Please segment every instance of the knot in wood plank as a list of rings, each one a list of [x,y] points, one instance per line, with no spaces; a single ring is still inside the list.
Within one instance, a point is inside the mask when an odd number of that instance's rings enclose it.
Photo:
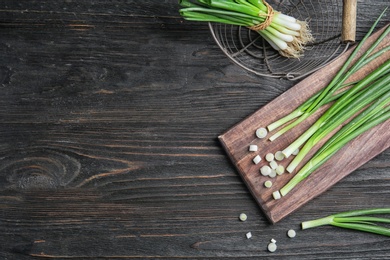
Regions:
[[[34,190],[37,189],[56,189],[67,185],[79,174],[81,166],[79,162],[74,158],[66,154],[50,150],[29,150],[15,155],[11,155],[4,157],[0,161],[0,189]]]

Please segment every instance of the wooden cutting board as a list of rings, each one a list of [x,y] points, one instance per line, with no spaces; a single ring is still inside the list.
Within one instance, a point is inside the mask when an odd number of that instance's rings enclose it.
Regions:
[[[276,223],[328,189],[343,178],[390,146],[390,119],[356,138],[349,143],[335,155],[285,196],[278,200],[273,199],[272,192],[279,190],[293,177],[296,171],[278,176],[273,178],[262,176],[259,171],[260,167],[267,163],[264,157],[267,153],[282,150],[304,131],[316,120],[322,111],[318,112],[298,127],[272,142],[266,138],[260,139],[255,136],[255,131],[260,127],[265,127],[279,118],[289,113],[320,89],[326,86],[341,67],[351,52],[351,49],[333,62],[302,81],[221,135],[219,139],[236,168],[255,199],[270,221]],[[390,58],[390,51],[384,54],[353,75],[351,81],[361,78]],[[368,39],[361,53],[369,47],[384,29],[383,28]],[[256,152],[248,152],[249,144],[257,144],[260,149]],[[377,48],[381,48],[390,44],[390,36],[387,36]],[[252,160],[256,155],[260,155],[263,159],[259,164],[255,165]],[[272,188],[265,188],[263,183],[267,180],[271,180],[273,184]],[[284,160],[280,163],[286,167],[293,156]],[[309,158],[318,149],[322,142],[310,153]],[[273,130],[267,137],[272,136]],[[297,169],[301,169],[302,163]]]

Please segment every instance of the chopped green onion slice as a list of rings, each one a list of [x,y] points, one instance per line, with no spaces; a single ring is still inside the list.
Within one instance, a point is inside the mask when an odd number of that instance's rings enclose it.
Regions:
[[[277,247],[276,243],[272,243],[272,242],[268,244],[268,248],[267,246],[269,252],[275,252],[277,248]]]
[[[273,187],[272,186],[272,182],[269,180],[268,180],[264,182],[264,186],[267,188]]]
[[[266,128],[258,128],[256,131],[256,135],[257,137],[263,139],[261,138],[265,138],[268,132],[267,132]]]
[[[247,219],[247,215],[245,213],[241,213],[239,216],[239,219],[242,221],[246,221]]]
[[[269,176],[271,173],[271,168],[267,165],[265,165],[261,167],[260,170],[261,174],[264,176]]]
[[[250,145],[249,147],[249,151],[252,152],[254,152],[258,150],[258,146],[256,145]]]
[[[265,157],[268,162],[270,162],[274,160],[274,154],[270,153],[268,153],[268,155],[267,153]]]
[[[282,175],[285,171],[285,169],[282,165],[278,165],[276,169],[275,170],[278,175]]]
[[[275,158],[277,161],[281,161],[285,158],[283,153],[281,152],[283,151],[277,151],[275,154]]]
[[[269,177],[274,178],[275,178],[277,174],[275,170],[276,169],[271,169],[271,174],[270,172]]]
[[[271,168],[271,169],[275,169],[279,166],[278,165],[276,161],[273,160],[269,162],[269,164]]]
[[[293,238],[296,236],[296,231],[292,229],[290,229],[289,231],[288,229],[287,235],[288,237]]]
[[[272,193],[273,198],[276,200],[280,199],[281,197],[281,195],[279,191],[276,191]]]
[[[261,159],[262,158],[258,155],[254,157],[253,160],[254,164],[256,164],[260,163]]]

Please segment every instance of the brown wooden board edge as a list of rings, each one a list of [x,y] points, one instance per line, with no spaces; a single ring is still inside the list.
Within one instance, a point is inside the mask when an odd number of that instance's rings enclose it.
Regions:
[[[223,133],[222,135],[218,136],[218,138],[226,152],[230,159],[233,163],[235,167],[238,171],[240,174],[240,176],[246,186],[248,187],[249,191],[256,202],[261,209],[267,219],[272,223],[276,223],[274,219],[268,214],[267,213],[267,208],[263,206],[263,205],[256,195],[256,194],[253,193],[252,185],[250,181],[247,179],[245,174],[242,174],[242,169],[238,167],[238,166],[234,157],[228,150],[229,149],[226,142],[225,141]]]
[[[241,168],[237,165],[238,161],[236,157],[230,151],[230,142],[226,139],[226,135],[232,130],[240,127],[243,122],[250,120],[251,116],[266,107],[268,105],[265,105],[223,133],[218,138],[227,154],[232,161],[249,190],[262,210],[265,214],[268,220],[272,223],[276,223],[302,206],[312,199],[320,195],[346,176],[377,155],[390,147],[390,135],[387,136],[387,143],[386,143],[374,152],[367,154],[363,160],[359,164],[355,164],[348,173],[342,176],[330,184],[325,186],[321,191],[314,196],[309,197],[306,201],[298,201],[299,206],[286,212],[286,214],[280,215],[281,214],[273,215],[269,210],[267,206],[254,194],[251,181],[247,179]],[[352,51],[351,49],[331,63],[300,82],[278,97],[269,103],[279,102],[278,101],[280,97],[287,94],[305,84],[305,82],[310,82],[318,76],[316,75],[323,73],[323,71],[331,70],[335,64],[343,63]],[[390,122],[386,122],[361,135],[361,138],[365,139],[378,131],[382,131],[386,132],[390,127]],[[387,26],[370,36],[369,40],[374,41]],[[309,180],[309,178],[303,181],[305,182]]]

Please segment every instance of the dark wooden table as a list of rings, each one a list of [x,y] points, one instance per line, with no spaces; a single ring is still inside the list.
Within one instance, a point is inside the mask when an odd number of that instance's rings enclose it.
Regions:
[[[1,0],[0,5],[0,139],[0,259],[244,259],[390,259],[390,239],[382,236],[328,227],[300,231],[300,222],[342,211],[390,205],[390,150],[385,151],[304,207],[275,225],[269,223],[253,199],[218,141],[217,136],[294,85],[291,81],[256,76],[231,63],[213,41],[206,24],[184,21],[179,17],[177,1],[84,1],[27,1]],[[367,32],[371,11],[376,10],[375,3],[387,1],[360,1],[358,35]],[[270,254],[266,248],[271,237],[277,240],[278,250]],[[290,228],[297,230],[297,238],[289,239],[285,234]],[[243,212],[249,216],[247,222],[240,222],[237,217]],[[245,239],[246,232],[252,232],[253,238]]]

